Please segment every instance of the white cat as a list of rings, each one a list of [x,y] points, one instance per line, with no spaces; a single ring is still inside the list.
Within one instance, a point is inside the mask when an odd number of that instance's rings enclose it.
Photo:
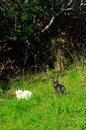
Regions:
[[[28,91],[29,90],[24,90],[24,91],[21,89],[17,89],[16,91],[16,95],[17,99],[26,99],[26,100],[30,98],[32,96],[32,92]]]

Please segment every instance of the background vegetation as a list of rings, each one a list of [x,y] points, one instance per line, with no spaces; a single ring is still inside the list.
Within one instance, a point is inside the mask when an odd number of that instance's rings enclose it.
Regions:
[[[58,130],[82,130],[86,129],[86,112],[85,108],[86,104],[86,90],[85,86],[86,82],[85,77],[86,79],[86,32],[86,4],[85,0],[24,0],[0,0],[0,130],[15,130],[19,129],[24,130],[30,129],[31,130]],[[60,83],[64,84],[67,90],[67,94],[62,96],[55,95],[52,85],[52,78],[58,78]],[[32,91],[33,95],[28,101],[23,100],[17,101],[15,94],[15,88],[19,88],[26,89]]]
[[[83,63],[85,56],[85,49],[86,37],[85,33],[86,27],[86,16],[85,18],[86,12],[86,5],[85,1],[79,0],[78,1],[74,0],[68,1],[70,0],[53,0],[49,0],[45,1],[39,0],[22,0],[24,1],[18,0],[1,0],[0,5],[0,29],[1,27],[0,36],[0,77],[7,77],[8,73],[11,73],[8,75],[13,75],[13,73],[21,71],[29,70],[28,71],[45,69],[47,64],[51,69],[55,67],[56,63],[58,63],[58,67],[56,67],[60,70],[64,69],[64,68],[75,61],[80,61],[80,59]]]

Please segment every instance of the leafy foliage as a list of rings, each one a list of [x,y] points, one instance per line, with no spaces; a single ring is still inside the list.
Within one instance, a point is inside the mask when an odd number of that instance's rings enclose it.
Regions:
[[[15,63],[22,71],[27,70],[33,70],[46,69],[46,65],[49,65],[50,69],[54,67],[54,63],[57,59],[56,54],[58,49],[63,50],[63,56],[67,58],[67,54],[71,63],[73,60],[73,49],[77,55],[77,50],[81,51],[80,50],[80,47],[82,47],[82,42],[84,47],[85,39],[85,28],[86,18],[84,17],[86,13],[85,9],[86,5],[85,1],[79,0],[78,1],[74,0],[46,0],[48,1],[40,0],[22,0],[24,1],[18,0],[1,0],[0,3],[0,29],[1,27],[0,36],[0,60],[1,66],[6,64],[7,60],[3,63],[3,59],[5,61],[5,59],[9,59]]]

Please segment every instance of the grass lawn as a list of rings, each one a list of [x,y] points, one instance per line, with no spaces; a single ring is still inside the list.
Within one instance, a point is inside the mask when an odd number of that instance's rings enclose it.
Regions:
[[[80,68],[76,69],[74,69],[67,71],[62,75],[64,76],[59,76],[59,82],[65,86],[67,90],[67,94],[65,95],[55,95],[54,92],[52,85],[52,81],[51,76],[56,76],[55,72],[51,70],[47,71],[47,73],[41,73],[33,75],[29,75],[26,77],[17,77],[11,84],[12,87],[26,89],[30,90],[33,94],[33,96],[28,100],[17,100],[15,96],[9,98],[3,97],[1,94],[0,99],[0,130],[86,130],[86,73],[85,69],[84,71]]]

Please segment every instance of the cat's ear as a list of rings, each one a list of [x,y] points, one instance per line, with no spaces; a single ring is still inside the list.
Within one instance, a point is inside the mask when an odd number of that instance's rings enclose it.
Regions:
[[[22,90],[22,88],[18,89],[21,90]]]

